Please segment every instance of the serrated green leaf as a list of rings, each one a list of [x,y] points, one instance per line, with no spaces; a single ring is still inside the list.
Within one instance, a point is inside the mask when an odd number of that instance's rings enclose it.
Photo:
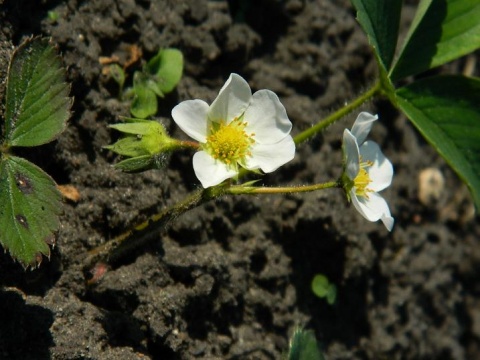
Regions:
[[[166,94],[171,92],[176,86],[182,77],[183,71],[183,55],[180,50],[173,48],[166,48],[159,51],[157,55],[150,60],[147,65],[148,72],[156,76],[158,87],[161,93]]]
[[[290,347],[287,359],[290,360],[322,360],[325,358],[318,347],[316,339],[313,331],[309,330],[296,329],[290,341]]]
[[[50,45],[48,39],[40,38],[34,38],[26,41],[14,52],[9,66],[6,91],[5,134],[5,147],[18,146],[35,146],[47,143],[57,137],[64,129],[69,118],[72,101],[68,96],[70,87],[65,81],[64,70],[55,49]]]
[[[388,71],[392,62],[395,52],[397,41],[402,4],[402,0],[390,0],[386,1],[372,0],[350,0],[357,11],[357,19],[366,33],[370,43],[374,49],[378,60],[384,71]]]
[[[26,160],[15,156],[4,156],[0,162],[0,204],[0,242],[4,248],[8,250],[10,254],[25,266],[34,266],[41,261],[41,254],[49,256],[50,252],[48,244],[54,244],[54,236],[53,232],[57,230],[59,226],[58,216],[61,211],[61,196],[54,182],[43,170]]]
[[[417,13],[407,36],[404,46],[396,63],[389,77],[394,81],[425,71],[460,57],[480,48],[480,1],[476,0],[422,0],[419,5]]]
[[[137,71],[134,75],[134,97],[132,102],[130,111],[132,115],[140,119],[144,119],[152,115],[156,114],[157,110],[157,98],[155,92],[150,89],[147,84],[147,79],[145,75]]]
[[[404,112],[423,135],[438,151],[469,187],[477,207],[480,208],[480,79],[460,76],[437,76],[419,81],[398,89],[396,93],[398,106]]]

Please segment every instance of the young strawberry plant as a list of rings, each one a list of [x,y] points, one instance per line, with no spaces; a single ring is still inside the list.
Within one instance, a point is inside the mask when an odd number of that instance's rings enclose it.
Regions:
[[[109,72],[111,76],[119,86],[120,98],[126,97],[131,99],[131,103],[130,112],[135,118],[144,119],[156,114],[158,109],[157,97],[162,98],[167,94],[172,92],[182,77],[183,71],[183,55],[180,50],[173,48],[159,49],[157,54],[148,61],[143,67],[141,71],[135,71],[133,75],[133,86],[123,91],[127,76],[124,70],[119,64],[113,64],[109,66]]]

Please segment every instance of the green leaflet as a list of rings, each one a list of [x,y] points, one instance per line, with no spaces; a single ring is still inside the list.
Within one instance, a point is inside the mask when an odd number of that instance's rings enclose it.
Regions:
[[[388,71],[392,62],[395,52],[397,41],[402,4],[402,0],[390,0],[386,1],[370,0],[350,0],[357,11],[357,19],[366,33],[370,43],[374,49],[379,62],[385,71]]]
[[[54,48],[49,45],[48,39],[34,38],[26,41],[14,52],[9,68],[9,74],[7,79],[4,145],[8,147],[15,146],[36,146],[50,142],[62,132],[70,115],[70,108],[72,104],[72,99],[68,97],[70,87],[64,80],[64,70]]]
[[[398,59],[392,66],[398,34],[398,30],[402,0],[381,1],[373,0],[351,0],[357,11],[357,18],[366,33],[373,48],[380,66],[380,76],[384,78],[384,71],[388,72],[389,82],[384,79],[384,83],[393,82],[409,76],[414,75],[453,60],[480,48],[480,2],[476,0],[421,0]]]
[[[480,85],[480,79],[453,75],[428,78],[403,87],[396,91],[397,103],[400,108],[409,118],[422,134],[443,157],[465,182],[469,187],[477,207],[480,208]]]
[[[53,232],[59,228],[58,216],[61,210],[61,196],[57,189],[54,181],[42,170],[35,165],[24,159],[10,155],[0,162],[0,201],[2,205],[0,212],[0,241],[5,249],[9,250],[10,254],[23,264],[33,266],[41,262],[41,253],[49,257],[50,251],[48,244],[54,244]]]
[[[156,93],[152,89],[152,83],[146,74],[139,72],[135,72],[134,77],[134,97],[131,106],[131,113],[134,117],[143,119],[153,115],[157,112],[158,107]]]
[[[414,75],[453,60],[480,48],[480,1],[476,0],[421,0],[415,18],[410,29],[398,60],[390,73],[391,80],[395,81],[406,77],[410,75]]]
[[[176,86],[182,77],[183,71],[183,55],[180,50],[173,48],[166,48],[159,51],[157,55],[150,60],[147,65],[147,68],[150,73],[156,76],[159,91],[165,94],[170,93]]]
[[[61,210],[61,196],[54,181],[38,167],[27,160],[11,155],[12,148],[37,146],[51,141],[63,131],[70,114],[72,99],[68,97],[69,87],[64,78],[64,70],[54,48],[49,43],[48,39],[32,38],[22,43],[14,53],[10,62],[7,78],[5,124],[0,156],[0,240],[0,244],[15,258],[25,266],[34,266],[40,263],[43,255],[50,256],[49,244],[54,244],[54,233],[59,227],[58,216]]]

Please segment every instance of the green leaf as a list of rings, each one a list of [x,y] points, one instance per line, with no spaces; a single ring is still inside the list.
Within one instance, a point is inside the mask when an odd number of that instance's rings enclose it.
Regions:
[[[290,360],[323,360],[324,357],[318,347],[316,339],[313,331],[309,330],[303,330],[297,328],[294,333],[290,341],[290,347],[287,359]]]
[[[480,47],[480,1],[476,0],[421,0],[417,12],[408,34],[399,58],[392,71],[390,78],[394,81],[425,71],[472,52]]]
[[[317,274],[312,281],[311,288],[315,295],[321,298],[325,298],[330,305],[334,304],[336,299],[337,291],[335,284],[332,284],[325,275],[321,274]]]
[[[398,89],[396,93],[398,106],[409,118],[426,139],[432,144],[469,187],[477,207],[480,208],[480,79],[453,75],[428,78]]]
[[[335,303],[337,295],[337,289],[335,285],[331,283],[326,296],[327,303],[330,305],[332,305]]]
[[[134,77],[134,97],[132,102],[130,111],[133,116],[143,119],[155,114],[156,114],[157,110],[157,98],[155,92],[150,89],[147,83],[147,79],[145,75],[140,72],[135,72]]]
[[[402,0],[390,0],[386,1],[372,0],[350,0],[357,11],[357,19],[367,35],[370,43],[374,49],[378,60],[384,70],[388,70],[392,62],[395,52],[397,41],[402,4]]]
[[[183,71],[183,55],[180,50],[173,48],[166,48],[159,51],[157,55],[148,61],[147,68],[148,72],[156,76],[158,84],[159,90],[164,94],[170,93],[176,86],[182,77]]]
[[[65,81],[64,70],[55,50],[49,43],[48,39],[40,38],[27,39],[14,53],[9,67],[6,91],[5,134],[5,147],[16,146],[36,146],[50,142],[62,132],[70,115],[70,110],[72,103],[72,99],[68,97],[70,87]]]
[[[114,80],[119,86],[120,90],[122,90],[124,85],[126,76],[125,77],[125,72],[120,65],[116,64],[113,64],[109,66],[109,72],[111,76]]]
[[[149,89],[155,93],[158,97],[162,98],[164,97],[164,93],[161,88],[160,84],[157,80],[155,76],[155,78],[151,78],[154,76],[150,77],[148,77],[145,82],[145,87]]]
[[[312,289],[312,290],[316,296],[321,297],[321,298],[326,297],[329,291],[330,284],[327,277],[321,274],[317,274],[314,278],[311,285]]]
[[[24,159],[13,156],[4,156],[0,162],[0,201],[2,205],[0,209],[0,242],[5,249],[9,250],[10,254],[25,266],[34,266],[42,261],[41,254],[49,256],[50,252],[48,244],[54,244],[54,236],[53,232],[57,230],[59,226],[58,216],[61,211],[61,196],[53,180],[37,166]]]

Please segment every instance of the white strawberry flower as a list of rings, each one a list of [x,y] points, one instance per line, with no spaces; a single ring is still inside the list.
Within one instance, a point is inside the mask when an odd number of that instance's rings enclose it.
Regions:
[[[394,223],[394,219],[391,215],[388,205],[384,198],[377,193],[391,184],[393,175],[393,168],[391,163],[384,155],[377,144],[372,141],[364,141],[370,131],[374,121],[378,119],[378,115],[372,115],[366,112],[362,112],[358,116],[351,130],[345,129],[343,136],[344,174],[342,178],[344,187],[348,197],[360,214],[368,220],[373,222],[381,220],[387,229],[391,231]]]
[[[172,111],[172,118],[185,133],[200,143],[200,150],[193,156],[193,165],[195,173],[204,188],[211,187],[237,175],[240,167],[250,170],[261,170],[266,173],[272,172],[294,158],[295,150],[295,145],[290,133],[292,126],[285,109],[276,94],[268,90],[259,90],[253,94],[247,82],[240,76],[232,73],[220,91],[217,97],[210,106],[203,100],[189,100],[181,102]]]

